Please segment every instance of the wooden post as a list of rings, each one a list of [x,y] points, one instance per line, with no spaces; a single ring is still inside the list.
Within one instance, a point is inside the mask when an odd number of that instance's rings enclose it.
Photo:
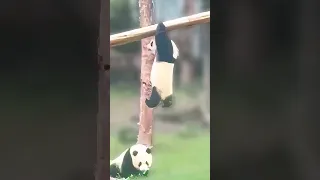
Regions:
[[[148,51],[147,46],[152,39],[152,36],[141,40],[141,75],[140,106],[140,112],[139,121],[138,126],[139,124],[139,130],[137,143],[144,144],[148,146],[152,146],[152,131],[153,113],[153,109],[147,107],[145,103],[145,99],[150,95],[151,90],[150,81],[150,77],[152,65],[154,58],[154,56],[151,51]],[[152,13],[153,7],[152,0],[139,0],[140,18],[140,27],[146,27],[152,25]]]
[[[109,40],[109,6],[109,1],[105,0],[101,0],[100,22],[100,26],[98,44],[98,59],[99,71],[98,94],[98,103],[97,128],[97,160],[95,176],[95,180],[105,180],[109,179],[109,169],[110,159],[109,154],[110,148],[110,134],[109,132],[110,128],[109,124],[110,116],[110,63],[109,55],[110,53]]]

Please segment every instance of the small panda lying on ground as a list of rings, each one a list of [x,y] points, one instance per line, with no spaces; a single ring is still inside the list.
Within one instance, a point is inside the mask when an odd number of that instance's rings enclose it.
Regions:
[[[152,158],[151,149],[148,147],[144,145],[140,144],[135,144],[123,152],[115,159],[110,161],[110,176],[114,178],[124,178],[126,179],[132,177],[143,176],[147,176],[150,168],[152,164]]]
[[[150,98],[145,100],[146,105],[150,108],[154,108],[158,106],[161,101],[163,103],[162,107],[171,107],[173,99],[172,93],[173,95],[173,74],[174,64],[179,55],[179,51],[176,45],[173,41],[169,39],[165,25],[163,23],[159,23],[157,27],[156,32],[155,39],[150,42],[147,48],[152,51],[156,56],[153,63],[150,77],[152,86],[152,92]]]

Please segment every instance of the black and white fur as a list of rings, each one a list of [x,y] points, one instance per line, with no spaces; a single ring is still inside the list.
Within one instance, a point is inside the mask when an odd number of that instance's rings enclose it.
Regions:
[[[152,158],[151,149],[148,147],[142,144],[135,144],[123,152],[115,159],[110,161],[110,176],[114,178],[124,178],[126,179],[130,177],[142,176],[146,176],[147,175],[152,164]]]
[[[169,39],[167,31],[165,26],[163,23],[159,23],[157,27],[156,32],[155,39],[149,43],[148,48],[156,54],[155,58],[153,63],[150,77],[152,86],[152,92],[150,98],[145,100],[146,104],[149,108],[154,108],[158,106],[161,101],[163,103],[162,107],[169,107],[172,105],[173,97],[172,98],[173,90],[173,74],[174,64],[179,55],[179,51],[176,45],[173,41]]]

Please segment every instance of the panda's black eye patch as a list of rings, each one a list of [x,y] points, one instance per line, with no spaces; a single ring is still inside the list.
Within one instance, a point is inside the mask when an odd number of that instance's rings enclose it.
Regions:
[[[133,151],[133,156],[136,156],[138,153],[138,151]]]
[[[147,148],[146,151],[148,154],[151,154],[151,149],[149,148]]]
[[[149,166],[149,164],[147,161],[144,163],[147,163],[145,164]]]
[[[140,161],[138,165],[140,167],[142,164]]]
[[[153,46],[153,40],[151,43],[151,46]]]

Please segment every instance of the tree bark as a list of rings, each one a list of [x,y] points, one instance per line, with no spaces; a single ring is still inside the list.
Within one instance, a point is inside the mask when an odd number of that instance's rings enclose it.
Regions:
[[[150,76],[153,62],[154,58],[154,54],[150,51],[148,51],[147,46],[153,37],[149,37],[141,40],[141,75],[140,106],[140,114],[139,121],[138,126],[139,124],[139,130],[137,143],[144,144],[148,146],[152,146],[152,133],[153,113],[153,109],[146,106],[145,101],[146,98],[149,98],[151,91],[150,80]],[[153,22],[152,23],[153,4],[152,0],[139,0],[140,18],[140,27],[150,26]]]
[[[98,103],[97,128],[97,163],[95,175],[95,180],[104,180],[109,179],[109,169],[110,159],[109,155],[110,147],[110,134],[109,132],[110,128],[109,124],[110,120],[110,74],[109,43],[109,18],[109,2],[106,0],[101,0],[100,22],[100,26],[98,44],[98,59],[99,71],[98,94]]]

